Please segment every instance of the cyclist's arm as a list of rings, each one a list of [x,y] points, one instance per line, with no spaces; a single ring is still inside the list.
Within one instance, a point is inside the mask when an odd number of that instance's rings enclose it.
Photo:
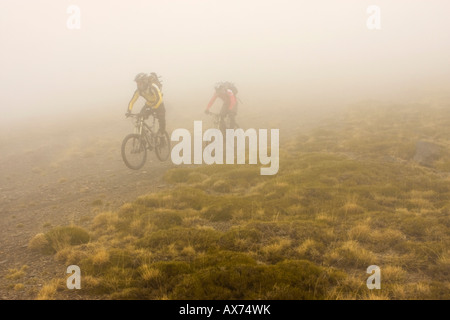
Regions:
[[[230,100],[229,109],[230,110],[232,110],[236,104],[236,98],[231,90],[227,90],[227,94],[228,94]]]
[[[128,105],[128,111],[131,112],[135,102],[136,102],[139,97],[139,93],[138,90],[136,90],[133,96]]]
[[[207,106],[206,110],[209,110],[217,98],[217,94],[214,94],[210,101],[209,102]]]
[[[158,100],[153,108],[153,109],[157,109],[161,104],[163,100],[162,99],[162,95],[157,85],[156,84],[152,84],[153,87],[156,92],[157,98]]]

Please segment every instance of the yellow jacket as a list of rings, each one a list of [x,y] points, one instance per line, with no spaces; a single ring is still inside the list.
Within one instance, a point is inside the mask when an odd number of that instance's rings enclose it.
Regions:
[[[141,91],[137,90],[135,91],[131,100],[129,103],[128,107],[128,111],[132,111],[134,104],[141,95],[146,101],[145,105],[154,109],[156,109],[160,106],[163,101],[161,92],[157,85],[155,84],[151,84],[145,91]]]

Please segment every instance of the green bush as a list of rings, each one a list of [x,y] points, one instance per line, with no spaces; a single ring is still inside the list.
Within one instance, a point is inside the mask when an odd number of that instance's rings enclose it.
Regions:
[[[231,220],[233,216],[231,211],[232,205],[228,204],[224,204],[224,205],[217,204],[209,207],[202,213],[202,216],[207,219],[214,222],[221,221],[227,221]]]
[[[44,251],[51,252],[56,252],[68,246],[78,245],[86,243],[90,241],[91,237],[89,233],[85,230],[79,227],[73,226],[63,226],[61,227],[56,227],[47,232],[45,236],[48,242],[48,247],[44,249]]]
[[[180,183],[187,182],[189,176],[192,171],[192,169],[186,168],[174,168],[176,169],[171,169],[166,171],[164,175],[164,179],[168,182],[173,183]]]
[[[201,251],[205,251],[215,247],[221,235],[220,232],[210,229],[203,229],[189,228],[175,227],[167,230],[160,230],[144,236],[143,238],[137,241],[137,246],[142,248],[157,249],[161,250],[173,244],[176,248],[180,250],[188,246],[192,246],[196,250]]]
[[[149,223],[154,224],[157,228],[162,229],[167,229],[171,227],[180,226],[182,223],[182,217],[179,212],[173,211],[164,210],[164,211],[151,212],[141,215],[141,219]]]

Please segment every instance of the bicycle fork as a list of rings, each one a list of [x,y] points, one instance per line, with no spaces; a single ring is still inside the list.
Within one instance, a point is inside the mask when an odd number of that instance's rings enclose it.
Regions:
[[[136,131],[133,133],[140,135],[142,135],[143,127],[143,119],[139,119],[139,122],[137,126],[136,126],[134,131]]]

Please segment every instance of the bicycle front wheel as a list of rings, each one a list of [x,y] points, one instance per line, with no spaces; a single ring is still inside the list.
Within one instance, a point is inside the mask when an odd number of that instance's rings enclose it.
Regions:
[[[157,134],[156,136],[155,151],[156,155],[160,161],[166,161],[170,154],[171,149],[171,145],[169,136],[167,132],[163,132],[165,133],[163,135]]]
[[[128,134],[124,139],[122,143],[121,151],[123,160],[127,167],[131,169],[136,170],[140,169],[145,163],[147,156],[147,151],[145,139],[141,135],[137,134]]]

